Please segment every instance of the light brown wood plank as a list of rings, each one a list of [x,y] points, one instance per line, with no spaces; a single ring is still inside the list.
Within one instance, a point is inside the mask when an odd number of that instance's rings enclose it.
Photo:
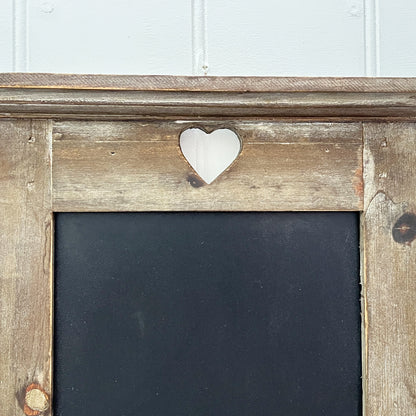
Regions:
[[[25,397],[25,389],[32,383],[39,384],[49,395],[51,392],[52,302],[51,269],[51,194],[50,159],[51,123],[47,121],[13,120],[1,120],[0,125],[0,172],[1,192],[0,203],[1,207],[0,224],[2,239],[0,247],[0,390],[1,415],[22,415]]]
[[[297,210],[360,210],[362,206],[362,134],[360,124],[327,123],[305,124],[235,122],[229,125],[220,122],[217,127],[230,127],[239,135],[242,142],[242,152],[231,166],[210,185],[204,184],[194,172],[182,155],[179,146],[179,133],[187,127],[194,126],[211,130],[215,127],[215,123],[185,123],[165,122],[161,125],[157,122],[140,123],[136,122],[71,122],[56,123],[54,128],[53,157],[53,206],[55,211],[103,211],[204,210],[270,210],[274,211]]]
[[[362,140],[362,123],[321,123],[317,122],[311,123],[303,122],[290,123],[284,122],[279,123],[273,122],[245,122],[232,120],[228,121],[219,120],[209,121],[188,121],[167,121],[119,122],[103,121],[94,123],[93,131],[95,136],[91,137],[91,121],[55,121],[53,131],[53,139],[60,142],[68,140],[101,142],[114,141],[118,142],[127,141],[178,141],[178,135],[181,131],[191,127],[198,127],[210,132],[219,128],[229,128],[235,130],[243,138],[245,143],[261,143],[265,142],[282,143],[305,143],[309,142],[335,144],[356,143],[360,144]]]
[[[414,240],[416,232],[416,123],[372,123],[364,125],[364,159],[365,211],[363,215],[363,270],[365,326],[364,351],[366,356],[364,393],[367,416],[414,416],[416,412],[416,244]]]
[[[1,73],[0,78],[0,87],[39,88],[88,89],[133,90],[209,91],[264,92],[290,92],[297,91],[310,92],[315,91],[360,92],[405,92],[416,91],[416,78],[390,78],[346,77],[256,77],[178,76],[166,76],[152,75],[148,76],[120,75],[72,74],[24,73]]]

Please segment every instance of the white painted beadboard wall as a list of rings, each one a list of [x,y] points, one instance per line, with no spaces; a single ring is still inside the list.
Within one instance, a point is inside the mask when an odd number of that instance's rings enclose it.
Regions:
[[[416,76],[416,0],[163,0],[0,0],[0,72],[112,73],[125,74],[223,75],[316,76]]]
[[[0,0],[0,72],[44,72],[69,73],[133,74],[279,76],[416,76],[416,0]],[[201,141],[191,142],[188,152],[194,156],[196,169],[210,177],[213,173],[206,156],[211,152],[203,146]],[[218,159],[235,151],[219,149]]]

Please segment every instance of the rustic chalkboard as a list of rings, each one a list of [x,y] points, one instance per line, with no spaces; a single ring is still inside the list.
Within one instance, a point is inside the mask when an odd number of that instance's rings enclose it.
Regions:
[[[295,416],[323,415],[352,416],[361,414],[361,369],[358,213],[264,213],[56,213],[55,255],[55,274],[54,406],[56,416],[118,415],[191,416],[269,416],[279,414]]]

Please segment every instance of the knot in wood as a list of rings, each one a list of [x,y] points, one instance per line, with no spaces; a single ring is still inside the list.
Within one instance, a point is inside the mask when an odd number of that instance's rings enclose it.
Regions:
[[[405,213],[397,220],[393,228],[392,232],[393,238],[396,242],[404,244],[410,244],[416,237],[416,215],[412,213]]]
[[[37,415],[45,411],[49,408],[49,396],[40,386],[36,384],[32,384],[26,389],[25,400],[25,407],[24,411],[26,415],[32,416]]]

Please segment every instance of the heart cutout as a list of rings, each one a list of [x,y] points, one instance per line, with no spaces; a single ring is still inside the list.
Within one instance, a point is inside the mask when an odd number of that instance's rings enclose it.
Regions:
[[[180,136],[180,148],[185,158],[195,171],[207,184],[211,183],[228,168],[237,157],[241,150],[241,143],[239,138],[235,132],[229,129],[218,129],[208,133],[198,128],[190,128],[183,131]]]

